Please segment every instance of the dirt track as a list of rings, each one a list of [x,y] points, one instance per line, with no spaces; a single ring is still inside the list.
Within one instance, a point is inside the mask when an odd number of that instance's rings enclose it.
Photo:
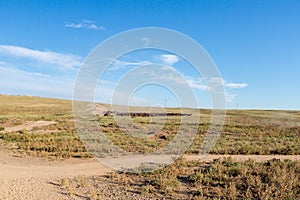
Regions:
[[[20,158],[11,156],[6,152],[0,151],[0,199],[20,199],[25,200],[48,199],[54,200],[69,199],[71,198],[64,194],[59,186],[60,182],[60,179],[68,177],[83,176],[102,175],[111,170],[94,159],[83,160],[73,159],[65,161],[46,161],[41,159],[29,157]]]
[[[27,157],[20,158],[13,156],[4,150],[0,150],[0,199],[20,199],[24,200],[39,199],[49,199],[54,200],[69,199],[73,199],[76,197],[70,197],[64,194],[59,185],[62,178],[80,176],[84,176],[103,175],[112,170],[99,162],[95,159],[85,159],[87,160],[72,159],[64,161],[48,161],[37,158]],[[265,161],[273,158],[284,159],[299,160],[300,156],[280,156],[258,155],[231,155],[232,158],[237,161],[244,161],[250,158],[259,161]],[[227,156],[228,155],[208,155],[202,161],[210,161],[214,159]],[[199,159],[199,156],[195,156],[186,156],[187,160]]]
[[[5,128],[5,132],[12,132],[21,130],[25,130],[29,131],[34,129],[36,127],[46,126],[58,123],[54,121],[32,121],[21,125],[11,127],[7,127]]]
[[[69,178],[79,176],[90,176],[103,175],[111,171],[112,169],[105,166],[95,159],[87,159],[83,160],[77,159],[73,159],[62,161],[49,161],[38,158],[30,157],[16,157],[14,156],[6,150],[0,148],[0,199],[17,199],[27,200],[44,199],[58,200],[69,199],[80,199],[80,197],[71,197],[65,194],[60,185],[60,180],[64,178]],[[260,162],[274,158],[283,159],[289,159],[293,160],[300,159],[300,155],[294,156],[288,156],[252,155],[231,155],[232,159],[238,161],[244,161],[250,158]],[[23,130],[31,131],[35,127],[45,126],[57,123],[53,121],[37,121],[35,122],[28,122],[22,125],[6,128],[4,132],[9,132]],[[211,161],[218,158],[229,156],[227,155],[209,155],[201,159],[203,161]],[[133,163],[131,158],[126,157],[122,162],[124,164],[129,166]],[[199,159],[199,156],[195,155],[185,156],[187,160],[195,160]],[[143,159],[143,155],[141,157],[133,159]]]

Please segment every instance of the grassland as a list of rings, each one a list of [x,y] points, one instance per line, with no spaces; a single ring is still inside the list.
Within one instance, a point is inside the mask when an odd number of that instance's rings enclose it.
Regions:
[[[67,197],[81,199],[216,199],[300,199],[300,162],[287,160],[271,160],[264,162],[257,162],[250,160],[243,162],[236,162],[229,158],[207,162],[178,160],[173,164],[151,173],[145,173],[141,167],[139,174],[114,172],[106,176],[102,176],[67,178],[60,180],[58,186],[62,187]],[[71,101],[45,98],[22,96],[12,96],[0,95],[0,147],[5,148],[19,155],[25,154],[50,159],[87,158],[91,156],[81,141],[76,130],[73,118]],[[300,155],[300,111],[271,111],[249,110],[228,110],[226,120],[220,137],[216,145],[212,150],[211,154],[248,154],[267,155],[271,154],[294,155]],[[99,127],[114,144],[128,151],[135,152],[152,152],[166,145],[178,132],[182,123],[179,117],[133,117],[132,130],[151,127],[158,130],[140,137],[123,132],[121,125],[117,123],[113,116],[104,117],[96,116]],[[207,110],[200,110],[200,121],[194,141],[186,153],[191,154],[197,153],[210,124],[211,111]],[[35,121],[48,121],[57,123],[27,130],[23,129],[8,132],[9,127],[20,126],[25,123]],[[195,126],[194,121],[198,117],[199,110],[186,109],[182,112],[193,114],[184,125],[183,131],[189,131]],[[179,109],[168,109],[168,112],[179,112]],[[138,111],[145,108],[131,108]]]
[[[299,180],[300,176],[300,161],[290,161],[288,160],[282,161],[274,159],[262,163],[251,160],[244,162],[235,162],[229,158],[219,159],[209,163],[205,163],[197,161],[192,161],[188,162],[182,159],[169,166],[155,172],[134,174],[126,173],[113,173],[107,176],[81,177],[70,179],[65,179],[61,181],[61,185],[69,196],[80,196],[89,199],[188,199],[254,199],[272,199],[276,200],[289,199],[299,199],[300,195],[300,184]]]
[[[45,98],[21,96],[12,96],[0,95],[0,143],[5,147],[21,153],[51,158],[91,157],[78,137],[73,120],[71,101]],[[229,110],[226,115],[226,119],[222,133],[216,145],[211,152],[213,154],[252,154],[265,155],[272,154],[295,155],[300,154],[300,111],[270,111],[248,110]],[[179,117],[173,117],[157,118],[153,121],[148,117],[137,117],[133,118],[134,126],[143,127],[150,125],[161,127],[160,131],[148,137],[134,137],[128,134],[124,134],[119,126],[116,122],[113,117],[98,117],[99,126],[109,139],[116,145],[128,151],[135,152],[151,152],[160,148],[167,144],[175,135],[182,124]],[[186,153],[197,153],[210,124],[210,120],[211,114],[209,110],[200,110],[200,124],[198,128],[197,133],[192,144]],[[6,133],[4,128],[20,125],[26,122],[39,120],[50,121],[56,121],[58,123],[42,127],[37,127],[30,131],[20,130],[14,132]],[[198,110],[194,110],[188,109],[183,112],[198,113]],[[195,124],[187,124],[183,127],[187,129]],[[170,112],[178,112],[178,109],[169,109]]]
[[[72,101],[55,99],[21,96],[11,96],[1,95],[0,98],[1,105],[0,106],[0,126],[4,129],[0,134],[0,141],[3,146],[21,154],[26,154],[53,159],[75,157],[91,157],[79,139],[74,126],[72,112]],[[39,121],[37,120],[51,121],[55,121],[59,123],[42,127],[37,127],[30,131],[24,130],[20,130],[13,132],[5,133],[5,127],[11,127],[23,124],[30,121]]]

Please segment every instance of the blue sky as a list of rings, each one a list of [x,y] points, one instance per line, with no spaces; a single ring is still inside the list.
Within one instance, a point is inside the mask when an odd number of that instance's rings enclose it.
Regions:
[[[227,108],[235,108],[238,102],[240,108],[251,109],[300,109],[300,95],[299,91],[300,81],[300,1],[249,1],[245,0],[237,1],[141,1],[35,1],[0,1],[0,22],[1,26],[0,37],[0,93],[11,94],[22,94],[64,98],[72,98],[73,86],[80,64],[94,47],[109,37],[120,32],[135,28],[146,27],[160,27],[172,29],[183,33],[194,39],[206,49],[218,67],[224,81],[227,99],[226,104]],[[128,69],[136,67],[135,63],[148,62],[155,62],[171,66],[183,74],[193,87],[200,103],[200,107],[210,107],[208,92],[202,89],[203,83],[183,59],[177,58],[169,52],[154,51],[135,52],[117,60],[118,71],[110,74],[115,66],[110,70],[104,78],[106,84],[98,92],[99,101],[108,102],[115,82]],[[137,96],[141,104],[145,98],[150,105],[161,104],[166,97],[169,102],[169,106],[176,106],[175,101],[167,91],[160,99],[148,94],[165,93],[155,86],[146,88],[144,92],[138,91]]]

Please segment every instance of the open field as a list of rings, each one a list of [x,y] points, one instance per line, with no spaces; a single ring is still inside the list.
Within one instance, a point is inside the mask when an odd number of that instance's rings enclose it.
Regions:
[[[80,140],[74,124],[71,101],[33,97],[0,95],[0,199],[19,199],[21,195],[25,199],[173,199],[299,199],[300,195],[299,183],[300,175],[299,163],[300,145],[300,111],[284,111],[232,110],[228,111],[223,131],[217,143],[206,160],[198,160],[197,153],[210,123],[211,112],[207,110],[200,110],[200,124],[192,145],[187,151],[185,157],[188,161],[180,159],[175,163],[160,170],[150,173],[144,173],[142,168],[139,174],[124,173],[113,171],[94,160]],[[164,146],[174,137],[182,124],[179,116],[133,117],[133,130],[137,127],[147,129],[150,124],[153,129],[158,128],[158,132],[151,132],[141,135],[133,135],[122,132],[122,127],[115,120],[113,116],[96,116],[99,127],[114,144],[130,152],[151,152]],[[191,120],[183,127],[188,132],[198,116],[199,110],[184,109],[182,113],[189,113],[193,116],[183,116]],[[166,111],[177,113],[180,109],[169,109]],[[135,112],[147,108],[131,108]]]
[[[55,159],[59,158],[81,157],[85,158],[91,156],[87,151],[80,141],[76,131],[72,116],[72,101],[21,96],[6,96],[2,95],[0,98],[0,131],[0,141],[5,147],[22,154],[27,154]],[[294,155],[300,155],[300,111],[282,111],[230,110],[227,111],[225,124],[221,135],[216,146],[211,151],[212,154],[246,154],[267,155],[271,154]],[[137,152],[151,152],[162,147],[172,139],[181,125],[180,117],[155,117],[150,119],[149,117],[134,117],[133,122],[135,126],[148,128],[149,123],[153,127],[159,127],[160,131],[156,133],[152,133],[145,137],[134,137],[128,134],[124,134],[116,122],[113,117],[99,117],[98,118],[100,128],[113,143],[128,151]],[[200,110],[200,124],[196,135],[192,144],[186,153],[197,153],[210,124],[210,110]],[[37,121],[50,122],[44,126],[37,126],[30,129],[16,129],[27,123],[31,123]],[[185,109],[183,113],[192,113],[192,117],[197,117],[198,110]],[[185,124],[184,128],[188,131],[189,126],[196,126],[193,124]],[[168,112],[179,112],[179,109],[169,109]]]
[[[144,173],[142,170],[139,174],[122,173],[114,171],[94,159],[67,159],[63,161],[46,161],[40,158],[29,156],[17,157],[11,154],[6,150],[0,149],[1,154],[0,161],[0,199],[20,199],[21,196],[23,200],[40,199],[52,199],[56,200],[67,199],[146,199],[233,199],[241,199],[242,196],[249,197],[248,199],[298,199],[299,195],[299,160],[296,161],[297,156],[276,156],[278,159],[274,159],[274,156],[242,155],[234,155],[230,157],[222,155],[210,155],[202,160],[197,160],[195,156],[188,156],[165,168],[151,173]]]
[[[300,176],[300,161],[295,162],[287,160],[283,161],[276,159],[263,162],[256,162],[250,159],[244,162],[237,162],[229,158],[218,159],[208,162],[179,160],[175,163],[161,170],[150,173],[142,173],[137,174],[123,173],[112,173],[106,176],[82,177],[78,177],[71,179],[64,179],[61,186],[66,189],[71,196],[83,196],[93,198],[101,197],[104,199],[274,199],[278,200],[285,199],[299,199],[300,195],[300,184],[299,180]],[[102,189],[107,187],[108,183],[110,190]]]

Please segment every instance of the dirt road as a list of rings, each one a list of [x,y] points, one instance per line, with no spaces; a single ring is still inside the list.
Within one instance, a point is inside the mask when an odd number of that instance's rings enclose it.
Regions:
[[[24,200],[47,199],[56,200],[80,198],[80,197],[71,197],[65,194],[63,190],[60,187],[60,180],[67,177],[83,176],[104,175],[112,170],[102,164],[95,159],[87,159],[83,160],[77,159],[72,159],[64,161],[47,161],[39,158],[27,157],[16,157],[5,151],[0,149],[0,199],[20,199]],[[263,161],[274,158],[283,159],[299,160],[300,156],[280,156],[258,155],[231,155],[232,158],[237,161],[244,161],[250,158],[259,161]],[[210,161],[214,159],[227,156],[225,155],[208,155],[202,161]],[[186,156],[187,160],[199,159],[199,156]]]
[[[63,190],[59,186],[60,180],[67,177],[83,176],[102,175],[111,170],[94,159],[83,160],[73,159],[65,161],[46,161],[38,158],[26,157],[21,158],[15,157],[4,151],[0,151],[0,200],[20,199],[25,200],[49,199],[53,200],[70,199],[70,197],[64,194]]]
[[[7,127],[5,128],[5,132],[12,132],[21,130],[25,130],[30,131],[34,129],[36,127],[46,126],[58,123],[54,121],[29,121],[31,122],[27,122],[24,124],[20,125],[11,127]]]

